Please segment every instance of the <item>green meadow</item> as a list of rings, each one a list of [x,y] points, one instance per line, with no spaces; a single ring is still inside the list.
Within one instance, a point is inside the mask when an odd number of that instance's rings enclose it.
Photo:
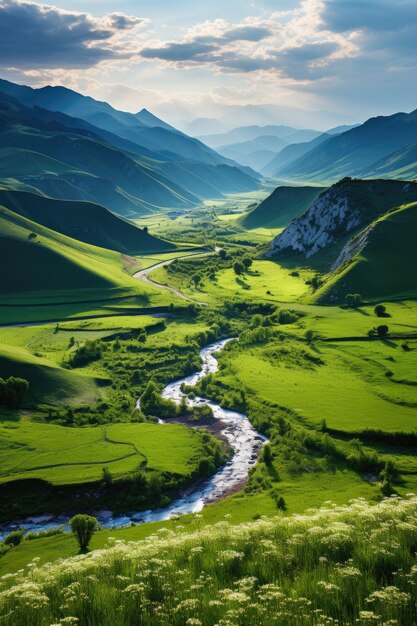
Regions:
[[[91,269],[100,279],[115,281],[111,287],[8,293],[0,300],[1,323],[21,322],[23,327],[0,326],[0,376],[22,376],[30,382],[24,405],[18,410],[0,410],[0,489],[4,489],[6,507],[14,505],[9,491],[28,482],[36,486],[33,497],[23,501],[29,513],[42,513],[36,500],[45,497],[51,510],[58,510],[64,496],[84,510],[89,486],[98,492],[98,505],[121,512],[163,506],[200,477],[200,460],[214,460],[214,445],[196,414],[187,422],[197,428],[172,423],[156,424],[157,413],[148,416],[135,408],[136,402],[152,380],[157,388],[200,369],[198,353],[203,346],[223,337],[238,337],[219,356],[220,370],[190,391],[246,414],[257,430],[269,438],[270,459],[263,454],[239,491],[205,507],[200,513],[162,522],[98,531],[91,542],[92,555],[115,539],[145,546],[155,536],[191,534],[193,547],[199,545],[198,537],[226,523],[241,533],[243,524],[258,524],[260,518],[307,519],[316,507],[342,507],[357,499],[375,506],[387,495],[403,496],[417,489],[416,433],[417,305],[413,299],[384,299],[386,318],[377,318],[373,304],[365,302],[356,308],[325,304],[310,284],[317,271],[308,267],[291,267],[261,258],[264,243],[278,232],[267,228],[246,229],[241,225],[249,197],[237,206],[211,206],[213,228],[198,211],[195,217],[150,216],[137,221],[176,243],[177,250],[126,258],[101,248]],[[16,573],[36,557],[40,565],[78,554],[73,536],[67,533],[26,540],[0,557],[0,574]],[[132,278],[133,273],[165,261],[173,263],[149,272],[151,280],[177,289],[198,305],[189,305],[171,293]],[[97,253],[84,243],[70,259],[77,265],[87,263],[80,255]],[[368,336],[370,330],[383,322],[390,328],[385,339]],[[93,358],[78,362],[75,358],[87,346],[95,346]],[[238,275],[233,263],[250,257],[250,266]],[[59,235],[54,244],[62,254],[65,236]],[[210,251],[216,246],[226,251],[226,258]],[[156,479],[158,496],[151,490]]]

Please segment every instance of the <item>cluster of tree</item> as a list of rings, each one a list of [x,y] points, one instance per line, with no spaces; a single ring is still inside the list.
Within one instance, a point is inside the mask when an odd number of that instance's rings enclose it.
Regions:
[[[233,265],[233,269],[236,275],[241,275],[243,274],[252,266],[253,262],[252,258],[248,256],[243,256],[240,260],[236,260]]]
[[[68,356],[68,362],[71,367],[82,367],[92,362],[100,359],[106,347],[100,339],[92,339],[87,341],[78,347]]]
[[[28,381],[22,378],[14,377],[10,377],[5,380],[0,377],[0,405],[13,409],[19,408],[22,404],[26,393],[29,387]]]
[[[173,401],[165,399],[162,397],[160,389],[154,380],[149,380],[144,391],[140,397],[140,409],[145,415],[158,417],[162,419],[167,419],[175,417],[178,413],[179,407]]]

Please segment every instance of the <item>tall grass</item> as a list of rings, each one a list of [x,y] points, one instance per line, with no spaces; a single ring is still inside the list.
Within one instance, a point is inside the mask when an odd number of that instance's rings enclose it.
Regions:
[[[137,543],[115,541],[108,548],[40,567],[33,563],[14,575],[6,575],[1,579],[0,606],[0,626],[49,626],[53,624],[91,626],[162,625],[166,626],[203,625],[233,626],[278,625],[282,626],[371,624],[381,626],[417,624],[417,562],[417,497],[410,495],[407,499],[389,498],[374,506],[357,499],[344,506],[328,506],[307,515],[264,519],[234,527],[227,520],[186,533],[178,520],[176,531],[161,529],[156,535]]]

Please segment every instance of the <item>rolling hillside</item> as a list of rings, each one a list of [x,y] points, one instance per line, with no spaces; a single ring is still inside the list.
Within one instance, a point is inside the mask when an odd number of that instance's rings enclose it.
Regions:
[[[28,219],[68,236],[83,242],[127,254],[134,255],[157,251],[174,249],[173,245],[157,238],[112,213],[103,207],[96,204],[85,202],[62,201],[30,193],[5,189],[0,189],[0,204]]]
[[[375,177],[383,173],[377,166],[380,161],[416,142],[417,138],[417,110],[410,113],[399,113],[385,117],[380,116],[370,119],[363,124],[339,135],[330,138],[299,158],[277,170],[275,175],[285,180],[320,182],[324,183],[333,182],[344,176]],[[389,177],[398,169],[392,164],[392,169],[385,167],[384,174]],[[407,172],[409,177],[417,176],[417,172],[413,167]],[[411,164],[409,160],[401,163],[403,168],[407,164]],[[407,160],[411,155],[404,154]]]
[[[314,201],[320,193],[326,189],[319,187],[291,187],[279,186],[273,193],[254,209],[242,218],[241,225],[248,229],[255,228],[282,228],[288,225],[291,221],[304,213]]]
[[[153,292],[152,288],[145,288],[122,271],[120,255],[115,252],[91,246],[51,230],[13,212],[8,208],[0,206],[0,263],[8,270],[2,272],[0,278],[0,295],[25,294],[39,295],[44,294],[50,301],[63,295],[78,297],[87,294],[92,300],[96,290],[102,296],[105,289],[108,297],[115,290],[136,293],[140,290],[144,291],[144,296],[148,292]]]
[[[348,293],[360,293],[368,300],[379,300],[396,298],[407,299],[417,297],[417,288],[415,268],[417,267],[417,248],[415,244],[417,237],[417,203],[411,203],[384,215],[362,231],[346,244],[334,265],[334,270],[327,278],[324,285],[315,295],[316,301],[329,303],[343,302]]]

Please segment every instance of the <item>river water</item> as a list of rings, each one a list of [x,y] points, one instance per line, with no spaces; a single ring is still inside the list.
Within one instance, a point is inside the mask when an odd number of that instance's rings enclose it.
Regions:
[[[197,396],[192,399],[187,399],[187,403],[193,406],[204,403],[210,406],[216,419],[221,420],[225,427],[222,434],[227,440],[233,450],[233,455],[211,478],[196,487],[190,489],[168,506],[160,509],[135,512],[116,516],[110,511],[97,511],[93,512],[102,527],[120,527],[148,522],[167,520],[175,516],[198,512],[207,504],[221,499],[241,486],[245,480],[251,467],[256,464],[259,452],[267,440],[255,430],[245,415],[234,411],[224,409],[212,401]],[[183,396],[181,389],[182,384],[194,385],[205,376],[218,370],[218,363],[215,355],[232,339],[224,339],[201,349],[202,369],[197,373],[167,385],[162,392],[164,398],[180,403]],[[68,524],[68,516],[45,515],[0,525],[0,538],[11,531],[19,528],[37,532],[59,526]],[[159,427],[164,428],[165,424],[161,422]]]

